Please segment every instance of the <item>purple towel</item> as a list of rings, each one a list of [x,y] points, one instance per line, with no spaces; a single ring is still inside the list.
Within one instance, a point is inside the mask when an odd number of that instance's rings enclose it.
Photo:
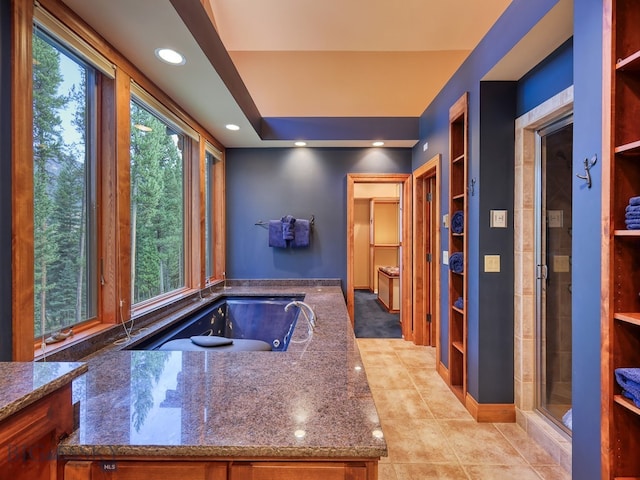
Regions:
[[[295,234],[293,239],[291,242],[291,247],[296,248],[305,248],[310,246],[310,236],[311,226],[309,220],[301,219],[297,219],[294,226],[295,230]]]
[[[285,248],[287,247],[287,241],[283,238],[282,227],[282,222],[278,220],[270,220],[269,223],[268,238],[270,247]]]
[[[458,309],[462,310],[464,307],[463,297],[458,297],[458,298],[454,303],[454,307],[458,308]]]
[[[456,211],[453,215],[451,219],[451,231],[454,233],[459,234],[463,233],[464,227],[464,211]]]
[[[282,235],[284,240],[293,240],[295,236],[295,230],[294,232],[296,220],[292,215],[288,215],[281,218],[282,228]]]
[[[449,267],[451,271],[458,274],[463,273],[464,267],[464,258],[462,252],[455,252],[449,256]]]
[[[637,407],[640,407],[640,368],[618,368],[614,370],[615,377],[617,382],[623,390],[622,394],[626,397],[632,400]]]
[[[629,200],[629,205],[634,206],[640,206],[640,196],[634,196],[636,197],[631,197]]]
[[[626,213],[635,212],[640,212],[640,205],[628,205],[627,207],[626,205],[625,211]]]
[[[633,221],[626,221],[626,228],[629,230],[636,230],[640,229],[640,219]]]

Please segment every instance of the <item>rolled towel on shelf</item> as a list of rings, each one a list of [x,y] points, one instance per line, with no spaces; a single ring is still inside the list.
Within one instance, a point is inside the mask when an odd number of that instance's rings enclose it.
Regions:
[[[451,219],[451,231],[454,233],[459,234],[463,233],[464,229],[464,212],[460,210],[454,213]]]
[[[295,226],[296,220],[292,215],[287,215],[281,218],[282,228],[282,235],[284,240],[293,240],[295,236]]]
[[[625,219],[640,219],[640,211],[637,212],[633,211],[631,212],[629,212],[625,213]]]
[[[457,309],[463,310],[464,308],[464,304],[463,297],[460,296],[454,303],[454,307],[459,308]]]
[[[639,230],[640,228],[640,219],[637,220],[629,221],[625,221],[626,227],[629,230]]]
[[[625,209],[626,214],[627,213],[636,212],[640,212],[640,205],[627,205]]]
[[[291,248],[305,248],[310,246],[310,242],[311,222],[305,219],[297,219],[295,222],[295,234],[293,239],[291,242]]]
[[[640,206],[640,196],[634,196],[636,197],[631,197],[629,200],[629,205],[632,206]]]
[[[464,257],[462,252],[455,252],[449,256],[449,267],[451,271],[458,274],[463,273],[464,267]]]
[[[287,241],[283,238],[282,227],[282,222],[278,220],[270,220],[268,226],[268,241],[270,247],[283,248],[287,248]]]
[[[640,408],[640,368],[618,368],[614,370],[615,377],[617,382],[623,390],[622,394],[633,401],[636,406]]]

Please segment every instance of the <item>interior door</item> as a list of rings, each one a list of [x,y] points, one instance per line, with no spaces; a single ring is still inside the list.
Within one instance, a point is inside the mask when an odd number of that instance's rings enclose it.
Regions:
[[[424,180],[425,199],[424,206],[424,226],[425,230],[424,241],[424,246],[425,276],[424,280],[425,286],[424,291],[425,313],[425,345],[435,346],[434,323],[434,316],[433,307],[436,301],[435,296],[435,289],[432,282],[436,279],[433,270],[435,266],[434,257],[436,254],[434,247],[436,235],[434,221],[435,217],[434,210],[435,176],[430,176]]]

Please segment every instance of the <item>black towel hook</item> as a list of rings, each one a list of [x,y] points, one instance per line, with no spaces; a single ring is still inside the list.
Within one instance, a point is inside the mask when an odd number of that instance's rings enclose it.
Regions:
[[[584,163],[585,175],[577,174],[575,175],[579,178],[585,180],[589,189],[592,187],[592,178],[590,173],[590,169],[597,163],[597,153],[591,159],[585,158]]]

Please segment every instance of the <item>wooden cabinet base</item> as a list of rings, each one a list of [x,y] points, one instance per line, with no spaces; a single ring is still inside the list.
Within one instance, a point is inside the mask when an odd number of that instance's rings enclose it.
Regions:
[[[0,456],[0,470],[3,478],[14,480],[53,480],[57,479],[56,470],[56,450],[59,439],[72,431],[73,427],[73,410],[71,396],[71,386],[70,384],[37,401],[0,423],[0,448],[2,452]]]
[[[220,459],[209,461],[173,461],[151,460],[146,461],[128,460],[117,461],[105,460],[68,460],[63,466],[64,480],[228,480],[377,480],[378,460],[340,462],[330,461],[236,461]]]

